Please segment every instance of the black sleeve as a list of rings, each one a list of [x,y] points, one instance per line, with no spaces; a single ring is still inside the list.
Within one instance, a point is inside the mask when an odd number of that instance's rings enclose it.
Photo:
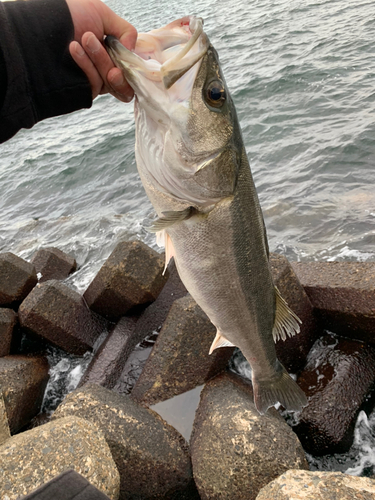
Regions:
[[[74,28],[69,9],[65,0],[15,0],[17,1],[0,2],[0,143],[6,141],[22,128],[30,128],[37,122],[46,118],[68,113],[83,108],[88,108],[92,105],[91,89],[88,79],[69,54],[69,43],[73,40]]]

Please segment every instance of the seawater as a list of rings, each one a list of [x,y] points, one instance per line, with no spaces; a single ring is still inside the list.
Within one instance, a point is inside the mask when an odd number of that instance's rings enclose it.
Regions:
[[[375,254],[375,57],[375,2],[358,0],[301,0],[212,2],[207,0],[158,0],[108,0],[108,5],[143,32],[161,26],[183,15],[195,14],[204,18],[206,31],[219,54],[225,76],[238,112],[246,148],[265,217],[271,251],[284,254],[291,260],[375,260]],[[139,238],[154,247],[154,239],[143,229],[142,222],[152,211],[137,174],[134,155],[134,119],[132,105],[125,105],[107,95],[98,97],[91,108],[41,122],[31,130],[22,130],[11,140],[0,146],[0,251],[11,251],[27,259],[41,246],[55,246],[74,255],[80,268],[67,282],[79,291],[83,292],[119,240]],[[372,416],[366,421],[362,414],[357,433],[366,442],[366,429],[374,425]],[[70,368],[58,357],[60,367],[67,372]]]

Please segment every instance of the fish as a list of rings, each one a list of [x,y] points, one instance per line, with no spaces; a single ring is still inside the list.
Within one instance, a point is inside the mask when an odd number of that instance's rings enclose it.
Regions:
[[[300,320],[288,306],[273,282],[269,264],[269,250],[265,225],[244,144],[237,114],[224,77],[217,53],[203,29],[203,20],[195,16],[186,16],[157,29],[139,34],[134,52],[129,51],[114,37],[106,36],[105,45],[110,56],[134,90],[135,96],[134,110],[136,135],[135,153],[138,171],[147,195],[158,217],[149,228],[156,236],[158,244],[165,247],[166,265],[173,256],[181,279],[190,294],[207,315],[217,330],[210,351],[227,346],[237,346],[250,364],[255,405],[260,415],[279,402],[287,411],[300,411],[307,403],[306,396],[277,358],[274,341],[292,336],[300,331]]]

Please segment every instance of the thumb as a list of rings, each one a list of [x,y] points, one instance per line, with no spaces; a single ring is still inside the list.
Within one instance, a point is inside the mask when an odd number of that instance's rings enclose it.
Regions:
[[[131,24],[113,12],[110,8],[103,4],[106,8],[106,14],[103,18],[103,26],[105,35],[112,35],[119,39],[124,46],[130,50],[134,50],[137,38],[137,31],[135,27]]]

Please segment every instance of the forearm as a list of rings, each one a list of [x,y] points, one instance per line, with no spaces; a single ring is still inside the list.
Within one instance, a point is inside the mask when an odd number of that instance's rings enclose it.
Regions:
[[[86,76],[69,55],[69,42],[73,40],[74,32],[73,25],[69,10],[64,0],[20,0],[0,3],[0,143],[12,137],[21,128],[30,128],[37,122],[46,118],[71,112],[81,108],[91,107],[92,97],[90,85]]]

